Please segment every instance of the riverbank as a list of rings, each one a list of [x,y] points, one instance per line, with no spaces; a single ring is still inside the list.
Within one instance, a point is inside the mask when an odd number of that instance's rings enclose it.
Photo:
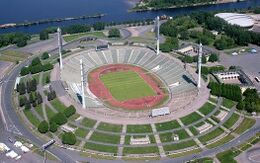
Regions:
[[[11,23],[0,25],[0,29],[3,29],[17,27],[24,27],[22,26],[26,27],[36,25],[51,23],[58,22],[70,21],[84,19],[96,18],[100,18],[105,16],[105,14],[95,14],[93,15],[86,15],[74,17],[60,18],[49,19],[34,21],[30,22],[16,23]]]
[[[199,3],[186,5],[181,5],[175,6],[177,5],[172,6],[162,7],[148,7],[149,3],[146,3],[141,0],[139,3],[137,3],[135,7],[129,10],[131,12],[139,12],[152,11],[168,9],[175,9],[179,8],[194,7],[205,6],[212,5],[232,3],[242,2],[243,1],[247,1],[245,0],[226,0],[214,2]]]

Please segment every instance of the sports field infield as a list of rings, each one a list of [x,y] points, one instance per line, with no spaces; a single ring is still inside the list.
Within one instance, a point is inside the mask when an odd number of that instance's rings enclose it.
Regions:
[[[141,78],[138,73],[137,73],[133,71],[119,71],[117,72],[113,72],[104,74],[100,76],[101,81],[103,82],[106,87],[110,92],[115,99],[119,101],[123,101],[140,98],[149,96],[153,96],[157,94],[156,93],[146,81]]]

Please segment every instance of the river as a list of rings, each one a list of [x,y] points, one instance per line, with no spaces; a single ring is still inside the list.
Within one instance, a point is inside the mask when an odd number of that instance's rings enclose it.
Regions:
[[[260,4],[260,0],[251,0],[235,3],[222,4],[192,7],[173,9],[168,9],[155,11],[137,12],[128,12],[128,10],[134,6],[134,0],[0,0],[0,24],[13,23],[19,23],[27,21],[35,21],[44,19],[61,18],[70,17],[86,15],[92,15],[98,13],[102,13],[107,15],[101,18],[79,20],[62,22],[58,22],[46,24],[37,25],[28,27],[21,27],[5,29],[0,29],[0,33],[4,33],[18,31],[30,33],[37,33],[42,30],[48,27],[53,26],[61,26],[59,27],[67,26],[73,24],[89,24],[93,23],[97,21],[112,22],[112,21],[117,22],[131,20],[139,20],[151,18],[154,18],[158,15],[162,15],[164,14],[172,16],[181,15],[196,11],[209,11],[218,10],[239,9],[243,8],[254,7]]]

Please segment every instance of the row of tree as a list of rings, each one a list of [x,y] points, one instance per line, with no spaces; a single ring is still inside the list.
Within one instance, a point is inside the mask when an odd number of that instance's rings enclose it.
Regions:
[[[0,34],[0,48],[6,46],[13,44],[15,44],[19,47],[23,47],[27,45],[27,41],[31,39],[31,36],[28,34],[23,33],[19,32],[15,32],[17,33],[10,33],[4,34]]]
[[[38,58],[40,57],[37,57],[33,59],[31,63],[28,67],[24,67],[21,69],[21,73],[20,71],[21,76],[24,76],[30,73],[33,74],[34,74],[44,71],[48,71],[52,69],[53,69],[53,65],[49,63],[45,64],[42,64],[40,59]]]
[[[25,106],[25,109],[31,109],[31,106],[35,107],[43,102],[42,96],[37,92],[31,92],[29,95],[29,101],[26,95],[19,96],[19,106],[21,107]]]
[[[243,93],[244,99],[240,101],[237,105],[237,109],[241,110],[245,110],[250,113],[255,112],[260,112],[260,99],[256,89],[249,89],[249,88]]]
[[[212,73],[221,71],[225,70],[225,67],[223,66],[214,66],[210,67],[202,66],[201,71],[202,74],[205,75],[212,74]]]
[[[16,90],[17,90],[18,93],[19,91],[19,95],[25,95],[23,94],[28,93],[35,92],[37,89],[37,83],[36,79],[31,79],[33,80],[28,80],[26,83],[26,84],[23,82],[19,82],[21,83],[17,84]]]
[[[225,83],[220,84],[216,82],[211,82],[208,84],[208,88],[211,89],[211,94],[218,96],[224,97],[231,100],[236,101],[238,102],[242,100],[242,93],[240,87],[238,85],[228,84],[223,84]]]

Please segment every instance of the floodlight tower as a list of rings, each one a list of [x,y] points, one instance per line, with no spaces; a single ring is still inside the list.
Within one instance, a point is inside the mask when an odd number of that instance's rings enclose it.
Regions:
[[[83,59],[80,59],[80,63],[81,75],[81,91],[82,103],[82,107],[85,109],[86,108],[85,97],[84,89],[85,87],[84,72],[84,66],[82,60]]]
[[[202,56],[202,44],[200,43],[199,47],[198,62],[198,66],[197,64],[198,68],[198,80],[197,87],[200,88],[201,86],[201,70]]]
[[[59,55],[60,65],[60,69],[64,68],[63,67],[62,56],[62,42],[61,29],[59,28],[57,29],[58,37],[58,45]]]
[[[156,26],[156,32],[155,30],[156,34],[156,45],[157,43],[156,48],[156,52],[158,56],[159,54],[159,39],[160,25],[160,19],[158,15],[156,18],[155,24],[156,22],[155,28]]]

